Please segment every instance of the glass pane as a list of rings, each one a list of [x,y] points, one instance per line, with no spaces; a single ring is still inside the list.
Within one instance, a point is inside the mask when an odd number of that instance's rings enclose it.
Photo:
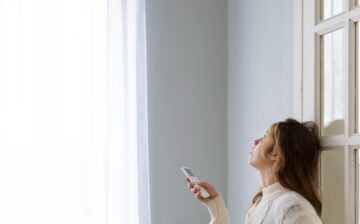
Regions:
[[[344,134],[344,108],[345,104],[344,97],[345,88],[344,83],[345,83],[343,59],[343,28],[322,36],[321,41],[322,50],[321,59],[321,94],[322,98],[321,103],[321,130],[322,136],[327,136]]]
[[[321,175],[321,189],[323,197],[323,208],[322,217],[323,223],[330,224],[334,224],[345,223],[345,214],[344,205],[345,207],[344,198],[345,200],[344,191],[344,154],[344,150],[326,150],[322,151],[321,156],[321,169],[320,167]]]
[[[321,17],[322,19],[326,19],[338,14],[344,11],[344,1],[342,0],[322,0],[321,9]]]

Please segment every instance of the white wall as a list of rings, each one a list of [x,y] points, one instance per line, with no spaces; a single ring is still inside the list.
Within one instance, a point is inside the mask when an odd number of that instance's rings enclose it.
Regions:
[[[250,0],[216,0],[148,0],[146,9],[147,17],[149,124],[152,223],[158,224],[179,223],[207,223],[209,219],[206,209],[194,200],[187,189],[179,167],[183,165],[191,166],[199,177],[213,183],[219,191],[228,196],[228,204],[231,215],[232,223],[243,223],[246,208],[250,205],[250,201],[260,184],[259,176],[247,163],[248,153],[254,138],[262,135],[271,123],[293,115],[293,59],[292,12],[293,2],[288,0],[274,0],[270,1]],[[226,50],[226,37],[228,41],[228,57]]]
[[[260,185],[260,180],[256,171],[248,165],[247,160],[252,141],[255,137],[262,136],[271,123],[293,116],[293,25],[293,0],[273,0],[269,1],[255,0],[228,0],[228,132],[228,205],[230,210],[232,222],[237,224],[244,223],[245,211],[250,204],[252,198]]]
[[[227,157],[226,114],[227,90],[226,85],[227,61],[226,0],[146,0],[146,10],[147,18],[148,74],[149,132],[151,205],[152,224],[193,224],[208,223],[209,217],[206,208],[195,200],[185,184],[184,177],[180,170],[180,166],[185,165],[192,167],[195,173],[202,179],[207,180],[215,185],[219,191],[226,195],[227,173]]]

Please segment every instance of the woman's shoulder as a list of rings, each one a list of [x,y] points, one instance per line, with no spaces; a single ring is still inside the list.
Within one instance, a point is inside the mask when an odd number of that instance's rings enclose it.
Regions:
[[[305,209],[309,209],[315,211],[313,207],[309,201],[305,199],[302,195],[294,191],[290,190],[285,190],[280,194],[279,194],[277,198],[274,200],[279,207],[283,207],[284,209],[288,207],[296,206],[301,207]]]
[[[274,199],[273,204],[273,205],[282,219],[296,219],[300,217],[302,219],[306,218],[317,222],[310,222],[313,223],[321,223],[320,219],[317,214],[315,210],[309,201],[308,201],[300,194],[294,191],[289,190],[285,190],[280,194],[279,194],[277,198]]]

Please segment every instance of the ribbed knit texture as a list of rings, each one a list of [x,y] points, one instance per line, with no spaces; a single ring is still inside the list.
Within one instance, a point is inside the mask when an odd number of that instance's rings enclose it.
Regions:
[[[248,224],[322,224],[322,223],[311,204],[303,197],[299,194],[285,188],[279,183],[275,183],[265,188],[262,188],[262,198],[250,207],[246,215],[245,223]],[[229,214],[221,195],[220,195],[205,204],[209,211],[211,219],[210,224],[231,224]]]

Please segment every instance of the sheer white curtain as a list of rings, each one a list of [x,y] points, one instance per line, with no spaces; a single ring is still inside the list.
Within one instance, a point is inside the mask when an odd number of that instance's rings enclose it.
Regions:
[[[147,97],[146,80],[146,68],[145,13],[145,0],[109,0],[109,90],[110,96],[109,107],[109,128],[110,132],[109,139],[109,178],[110,182],[108,192],[110,196],[108,201],[109,207],[108,216],[111,223],[145,224],[150,223],[149,184],[148,171],[147,112],[146,101]],[[138,163],[130,162],[132,161],[138,161]],[[121,171],[120,176],[117,170]]]
[[[149,223],[148,169],[147,158],[145,36],[144,1],[138,0],[0,0],[0,223],[15,224],[23,223],[30,224],[80,224]]]

